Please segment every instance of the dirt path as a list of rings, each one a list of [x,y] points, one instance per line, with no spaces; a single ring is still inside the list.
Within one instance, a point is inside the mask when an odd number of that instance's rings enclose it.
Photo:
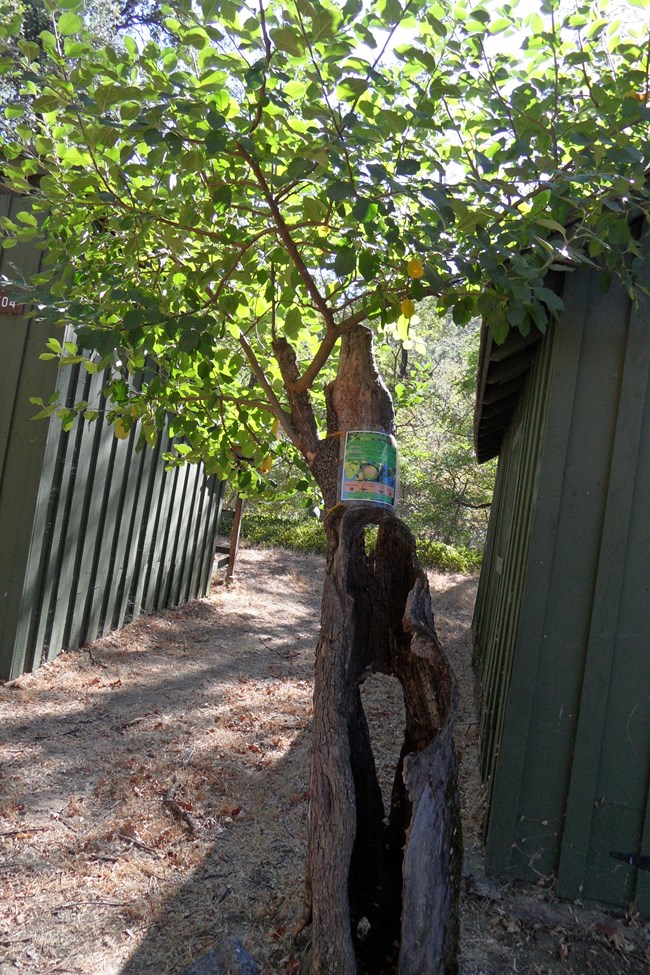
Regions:
[[[308,792],[308,763],[312,672],[322,574],[322,559],[249,549],[241,553],[237,577],[231,588],[215,587],[210,598],[180,609],[141,619],[78,653],[64,655],[38,672],[0,687],[0,975],[178,975],[191,961],[227,935],[238,935],[265,975],[296,972],[300,962],[288,931],[301,909]],[[650,965],[648,925],[555,904],[548,890],[502,887],[480,878],[480,828],[483,796],[477,775],[468,634],[477,581],[466,576],[432,576],[438,629],[458,673],[463,699],[457,737],[461,760],[467,858],[463,918],[462,975],[493,975],[514,971],[530,975],[646,975]],[[364,696],[384,782],[390,781],[401,704],[393,681],[373,680]]]

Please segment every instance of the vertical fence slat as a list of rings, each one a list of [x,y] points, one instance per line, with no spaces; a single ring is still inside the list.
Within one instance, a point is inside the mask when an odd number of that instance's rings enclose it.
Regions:
[[[192,533],[195,515],[195,507],[197,502],[195,468],[188,465],[185,470],[184,498],[178,511],[177,526],[175,542],[174,558],[171,564],[172,568],[167,589],[164,595],[165,599],[178,605],[186,600],[182,591],[183,579],[186,573],[189,558],[188,547]]]

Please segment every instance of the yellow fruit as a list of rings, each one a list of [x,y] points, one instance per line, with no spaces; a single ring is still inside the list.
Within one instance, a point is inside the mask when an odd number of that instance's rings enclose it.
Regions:
[[[273,435],[277,437],[279,426],[279,421],[277,417],[273,420],[272,427],[272,431]]]
[[[407,271],[409,278],[414,279],[421,279],[424,275],[424,266],[421,260],[416,257],[408,262]]]
[[[407,298],[402,301],[400,306],[402,315],[409,320],[414,315],[415,311],[415,305],[412,300]]]
[[[267,455],[261,462],[259,470],[263,473],[267,473],[271,468],[273,464],[273,460],[271,456]]]

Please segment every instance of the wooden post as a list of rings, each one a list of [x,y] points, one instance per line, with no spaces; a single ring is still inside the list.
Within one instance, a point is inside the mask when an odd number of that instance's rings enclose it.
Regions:
[[[228,582],[233,577],[235,562],[239,545],[244,500],[239,494],[236,500],[234,511],[228,562],[224,581]]]

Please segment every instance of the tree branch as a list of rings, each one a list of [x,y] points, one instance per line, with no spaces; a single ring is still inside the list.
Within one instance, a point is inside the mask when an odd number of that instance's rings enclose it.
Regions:
[[[350,316],[336,328],[336,332],[327,332],[311,362],[300,378],[293,382],[292,389],[297,393],[303,393],[311,388],[316,378],[326,363],[335,345],[339,338],[367,319],[368,314],[364,309]]]
[[[295,267],[299,274],[314,305],[324,320],[328,330],[336,331],[336,326],[333,313],[324,297],[317,286],[299,251],[268,183],[258,163],[246,149],[239,143],[239,151],[248,164],[255,176],[268,205],[276,225],[278,233]]]
[[[297,448],[301,450],[301,442],[293,423],[291,415],[284,410],[265,374],[250,344],[244,335],[240,333],[239,340],[253,373],[267,395],[271,412],[277,417],[290,440]]]
[[[300,377],[295,351],[285,337],[279,336],[273,342],[273,350],[281,372],[287,393],[291,410],[292,423],[299,437],[299,447],[310,466],[315,459],[320,441],[312,404],[308,392],[308,388],[298,388]]]
[[[357,326],[364,323],[368,317],[368,313],[366,309],[361,309],[346,318],[337,325],[333,333],[327,332],[312,360],[301,376],[292,383],[292,389],[297,393],[302,393],[310,389],[318,375],[326,363],[338,339],[351,331]],[[428,297],[439,297],[439,289],[432,286],[423,288],[420,293],[420,299]],[[396,298],[408,296],[409,292],[408,288],[397,290]]]
[[[265,53],[265,70],[269,68],[273,52],[267,28],[265,11],[263,4],[263,0],[259,0],[260,27],[264,43]],[[261,121],[264,101],[266,96],[267,82],[265,73],[263,82],[261,86],[254,117],[248,132],[249,137],[256,130]]]
[[[173,402],[178,403],[206,402],[217,397],[218,401],[232,403],[249,407],[253,407],[268,412],[272,412],[275,416],[275,412],[267,401],[234,396],[222,393],[216,393],[214,391],[204,394],[198,394],[190,396],[181,396]]]

